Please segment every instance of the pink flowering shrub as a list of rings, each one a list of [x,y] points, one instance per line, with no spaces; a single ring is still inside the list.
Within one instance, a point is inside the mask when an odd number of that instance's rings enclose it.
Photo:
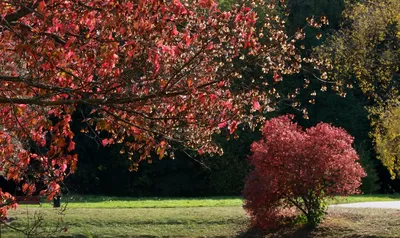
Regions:
[[[320,223],[325,213],[324,199],[337,195],[345,195],[358,193],[361,180],[366,174],[358,161],[358,156],[354,148],[352,148],[353,138],[343,129],[335,127],[325,123],[321,123],[314,127],[304,130],[291,120],[291,116],[281,116],[267,121],[263,129],[263,138],[259,141],[253,143],[251,149],[252,153],[249,157],[249,162],[255,168],[246,179],[246,184],[244,189],[245,207],[252,220],[253,224],[265,229],[276,227],[286,221],[294,218],[301,213],[307,224],[314,227]]]

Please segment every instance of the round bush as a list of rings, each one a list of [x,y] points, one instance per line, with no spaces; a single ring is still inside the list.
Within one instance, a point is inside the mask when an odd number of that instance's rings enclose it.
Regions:
[[[358,193],[362,178],[366,175],[358,160],[358,155],[352,146],[353,138],[344,130],[325,123],[321,123],[314,127],[304,130],[291,120],[291,116],[282,116],[266,122],[263,131],[263,138],[259,141],[253,143],[251,149],[252,153],[249,157],[249,162],[254,168],[247,177],[244,191],[245,207],[255,225],[264,228],[272,228],[291,220],[301,215],[309,226],[315,227],[322,220],[326,207],[324,203],[325,198],[337,195],[345,195]]]

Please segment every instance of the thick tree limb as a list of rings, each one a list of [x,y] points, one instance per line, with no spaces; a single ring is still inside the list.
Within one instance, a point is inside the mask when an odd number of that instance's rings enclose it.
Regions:
[[[166,92],[162,92],[151,94],[146,95],[138,97],[118,98],[111,98],[97,99],[93,98],[85,99],[68,99],[54,100],[44,99],[43,97],[21,98],[10,98],[0,97],[0,104],[8,104],[12,103],[16,104],[37,105],[45,106],[68,105],[78,104],[97,105],[111,105],[126,104],[149,100],[159,98],[166,98],[175,97],[181,95],[186,95],[190,93],[186,90],[176,90],[178,91]],[[0,82],[3,77],[4,80],[8,79],[8,81],[17,80],[22,83],[26,82],[16,77],[6,76],[0,76]],[[219,82],[219,80],[215,80],[198,86],[197,89],[201,89],[210,86]],[[71,92],[63,88],[58,88],[66,93]]]
[[[24,6],[20,9],[13,13],[7,14],[0,22],[1,25],[5,24],[5,22],[14,22],[32,13],[34,11],[32,10],[38,7],[39,1],[35,1],[35,2],[30,4],[30,6]]]

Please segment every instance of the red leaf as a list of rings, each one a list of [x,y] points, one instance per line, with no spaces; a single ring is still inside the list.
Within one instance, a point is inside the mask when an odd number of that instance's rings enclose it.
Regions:
[[[62,172],[65,172],[67,168],[67,164],[62,164],[61,167]]]
[[[22,187],[22,192],[24,192],[24,194],[27,190],[29,186],[27,183],[24,183]]]
[[[253,101],[253,109],[257,111],[261,109],[260,103],[257,101]]]
[[[106,139],[108,138],[102,140],[102,145],[105,146],[106,146],[112,143],[113,140],[111,139]]]
[[[229,124],[229,128],[230,134],[232,134],[236,131],[238,123],[236,122],[238,121],[232,121],[230,125]]]
[[[67,147],[68,152],[70,152],[75,149],[75,142],[71,141],[73,142],[70,142],[68,148]]]
[[[225,122],[220,123],[218,124],[218,128],[222,129],[223,128],[227,126],[227,123]]]
[[[172,29],[172,35],[174,35],[175,36],[179,34],[179,32],[176,27],[175,24]]]
[[[44,1],[40,1],[38,5],[38,11],[42,13],[43,13],[46,6],[45,2]]]
[[[282,81],[282,76],[278,73],[274,73],[273,79],[275,83],[281,81]]]
[[[70,47],[71,43],[72,43],[76,40],[75,39],[74,37],[70,37],[66,43],[64,47],[66,48],[66,49]]]

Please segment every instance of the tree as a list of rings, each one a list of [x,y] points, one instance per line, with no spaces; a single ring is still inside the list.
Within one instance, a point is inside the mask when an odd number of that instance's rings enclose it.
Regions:
[[[121,153],[127,153],[131,162],[131,170],[136,170],[140,161],[146,160],[153,151],[161,158],[167,155],[173,157],[172,145],[178,143],[202,153],[223,153],[211,140],[212,133],[226,127],[232,135],[240,122],[259,123],[264,119],[258,112],[269,109],[277,97],[274,87],[286,75],[297,73],[304,64],[316,63],[315,59],[301,57],[294,45],[305,36],[301,30],[293,38],[285,34],[285,22],[273,14],[267,15],[261,20],[266,23],[259,29],[254,28],[258,18],[255,8],[273,9],[284,6],[282,0],[271,5],[259,0],[255,1],[245,0],[226,11],[219,10],[218,4],[212,0],[185,0],[163,1],[153,0],[125,1],[64,1],[58,0],[24,1],[0,1],[0,81],[1,85],[0,106],[0,138],[1,168],[9,179],[24,183],[23,190],[31,192],[35,190],[34,181],[42,180],[46,187],[42,192],[48,194],[50,198],[59,192],[59,182],[75,170],[78,157],[74,153],[75,144],[70,125],[72,114],[79,111],[82,105],[91,109],[90,116],[85,118],[84,132],[95,132],[95,139],[105,146],[117,143],[124,144]],[[240,83],[249,63],[255,65],[267,76],[255,79],[256,84]],[[322,27],[315,19],[309,19],[309,26]],[[25,176],[30,168],[32,176]],[[14,141],[23,145],[16,147]],[[247,64],[236,64],[244,60]],[[14,202],[6,202],[3,207]]]
[[[381,125],[387,123],[380,121],[387,117],[387,112],[399,106],[400,99],[399,88],[400,46],[400,2],[396,0],[387,0],[383,1],[371,0],[366,1],[347,1],[346,9],[343,15],[344,21],[342,24],[341,29],[328,38],[325,45],[322,46],[316,51],[322,58],[327,57],[329,64],[333,64],[333,70],[328,73],[328,78],[336,81],[333,87],[351,87],[355,82],[359,87],[370,100],[369,107],[370,118],[373,129],[371,134],[375,142],[375,146],[378,156],[394,178],[398,176],[396,171],[399,164],[382,149],[382,145],[380,139],[386,136],[379,133],[396,133],[396,131],[389,132],[388,129],[395,129],[393,127],[382,130]]]
[[[400,107],[393,107],[380,113],[381,118],[375,127],[373,134],[375,139],[376,149],[380,159],[382,161],[383,165],[387,167],[393,179],[400,174],[400,162],[399,164],[400,155]]]
[[[249,157],[249,162],[254,168],[246,179],[246,183],[244,191],[245,207],[255,225],[265,228],[275,227],[283,220],[290,218],[296,214],[295,209],[301,212],[306,218],[308,225],[315,226],[320,222],[324,213],[324,199],[337,195],[345,195],[357,193],[361,182],[361,178],[365,176],[365,172],[357,161],[358,157],[356,151],[352,148],[353,138],[342,129],[323,123],[304,131],[297,124],[292,122],[290,116],[282,116],[266,122],[263,129],[263,138],[259,141],[253,143],[251,149],[252,153]]]
[[[334,65],[334,69],[328,73],[329,77],[337,81],[338,86],[344,86],[353,84],[355,79],[365,94],[377,103],[383,103],[398,98],[398,76],[400,61],[400,53],[399,49],[400,43],[400,17],[398,13],[400,9],[400,1],[392,0],[379,1],[373,0],[369,0],[358,3],[352,3],[348,1],[343,16],[344,20],[341,29],[332,35],[323,46],[316,52]]]

